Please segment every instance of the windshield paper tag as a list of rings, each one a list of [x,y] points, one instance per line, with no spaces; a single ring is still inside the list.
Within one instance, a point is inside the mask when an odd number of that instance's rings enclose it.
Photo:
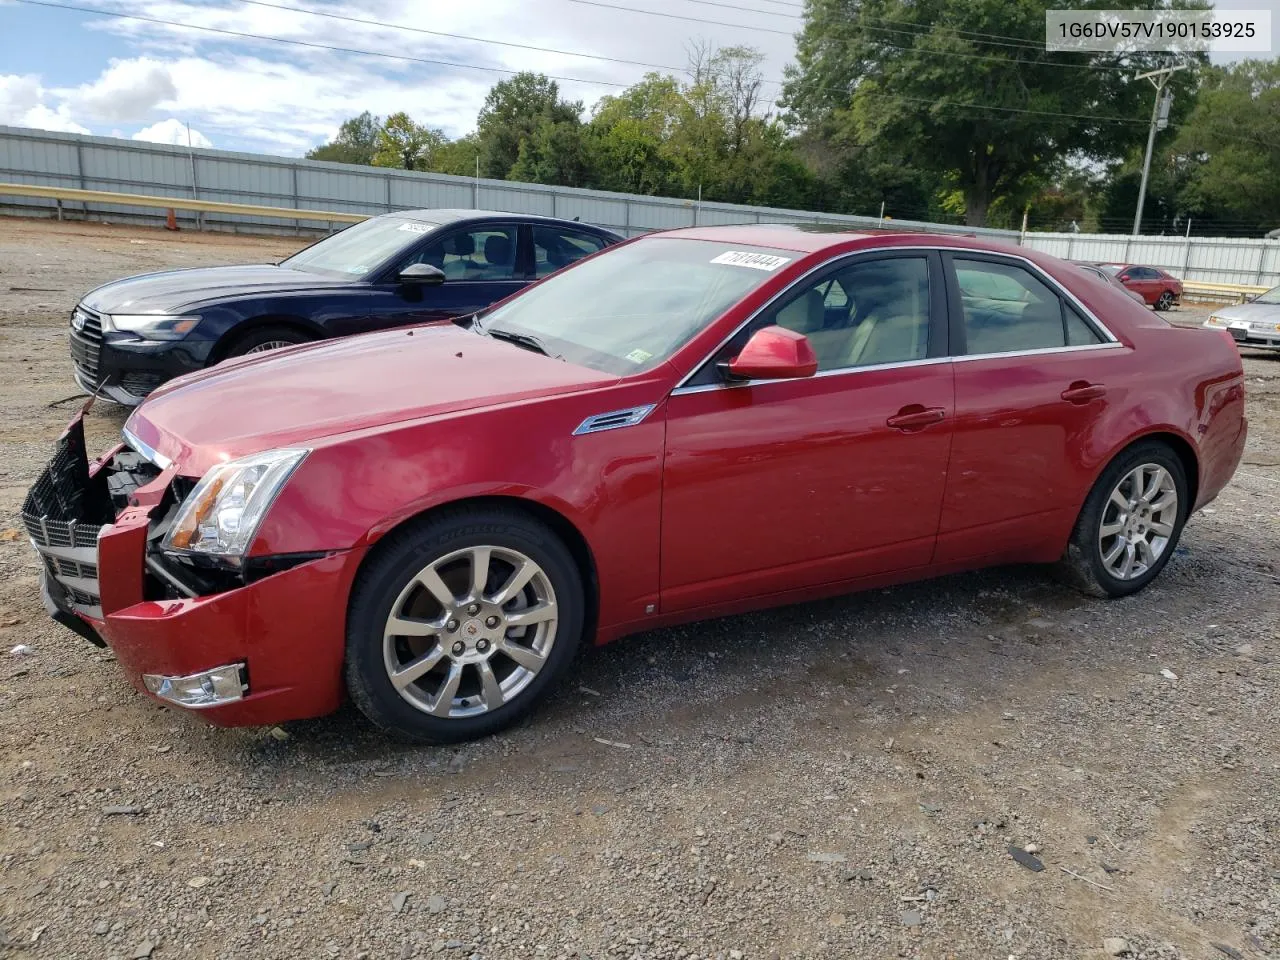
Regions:
[[[404,222],[397,228],[402,231],[424,234],[430,232],[432,228],[430,225],[413,222]]]
[[[651,358],[653,354],[638,347],[626,355],[625,359],[638,364],[643,363]]]
[[[767,271],[773,271],[789,262],[792,258],[773,255],[743,251],[728,251],[713,258],[710,262],[714,263],[734,265]]]

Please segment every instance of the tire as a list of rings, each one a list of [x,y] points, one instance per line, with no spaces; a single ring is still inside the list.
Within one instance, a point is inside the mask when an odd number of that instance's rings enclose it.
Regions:
[[[1060,566],[1072,584],[1091,596],[1116,598],[1134,594],[1156,578],[1175,551],[1190,508],[1187,480],[1182,462],[1168,445],[1159,441],[1143,441],[1122,452],[1105,469],[1086,498]],[[1154,490],[1147,499],[1132,500],[1134,471],[1144,467],[1143,482],[1149,492]],[[1177,498],[1171,507],[1159,508],[1171,491]],[[1119,501],[1124,500],[1130,509],[1122,511]],[[1124,573],[1126,558],[1131,563],[1128,574]],[[1135,541],[1140,539],[1148,544],[1145,550]],[[1119,531],[1104,535],[1104,523],[1108,531]]]
[[[458,509],[444,512],[388,536],[356,579],[348,611],[345,671],[349,697],[372,723],[401,740],[420,743],[456,743],[492,734],[518,721],[552,690],[571,663],[583,636],[585,603],[582,579],[570,551],[550,528],[516,509]],[[478,595],[473,586],[475,571],[482,561],[489,573]],[[393,613],[409,633],[392,633],[390,619]],[[513,625],[521,616],[530,622]]]
[[[1171,309],[1173,305],[1174,298],[1171,292],[1166,290],[1162,292],[1155,306],[1158,311],[1167,311]]]
[[[281,347],[312,342],[313,337],[295,328],[281,325],[268,325],[256,328],[237,338],[229,346],[222,358],[235,357],[253,353],[262,352]]]

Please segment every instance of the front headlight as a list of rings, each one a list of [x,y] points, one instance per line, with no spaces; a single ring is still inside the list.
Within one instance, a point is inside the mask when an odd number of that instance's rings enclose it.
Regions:
[[[137,315],[110,314],[104,317],[111,328],[119,331],[133,333],[145,339],[160,340],[176,340],[186,336],[199,322],[200,316],[147,314]]]
[[[1226,321],[1220,317],[1215,315],[1210,315],[1207,322],[1211,325],[1216,325],[1220,326],[1225,325]]]
[[[206,555],[239,558],[246,553],[270,505],[293,471],[308,453],[308,449],[291,448],[269,451],[221,464],[209,470],[183,502],[163,543],[166,549]]]

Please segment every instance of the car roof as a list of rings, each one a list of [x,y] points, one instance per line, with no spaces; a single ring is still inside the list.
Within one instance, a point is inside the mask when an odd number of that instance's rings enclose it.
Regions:
[[[605,228],[593,224],[561,218],[547,217],[538,215],[497,211],[453,208],[441,208],[437,209],[423,208],[391,212],[383,216],[392,217],[439,225],[449,225],[472,221],[502,220],[508,222],[533,223],[544,223],[565,226],[569,225],[605,233],[615,233]]]
[[[1014,245],[983,240],[971,234],[949,234],[870,229],[858,231],[841,229],[837,226],[820,224],[746,224],[682,228],[661,232],[655,236],[735,243],[750,246],[770,247],[805,253],[815,253],[838,247],[852,250],[864,247],[907,246],[954,247],[996,253],[1014,253],[1024,258],[1037,260],[1032,251]]]

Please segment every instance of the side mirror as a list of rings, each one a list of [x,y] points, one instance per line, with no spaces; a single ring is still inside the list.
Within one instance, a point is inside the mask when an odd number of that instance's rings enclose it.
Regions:
[[[725,366],[730,379],[749,379],[776,380],[809,377],[817,372],[818,362],[812,347],[805,335],[774,325],[760,329],[752,335],[740,353]]]
[[[399,282],[433,286],[443,283],[446,277],[442,270],[430,264],[424,263],[416,263],[406,266],[398,275]]]

